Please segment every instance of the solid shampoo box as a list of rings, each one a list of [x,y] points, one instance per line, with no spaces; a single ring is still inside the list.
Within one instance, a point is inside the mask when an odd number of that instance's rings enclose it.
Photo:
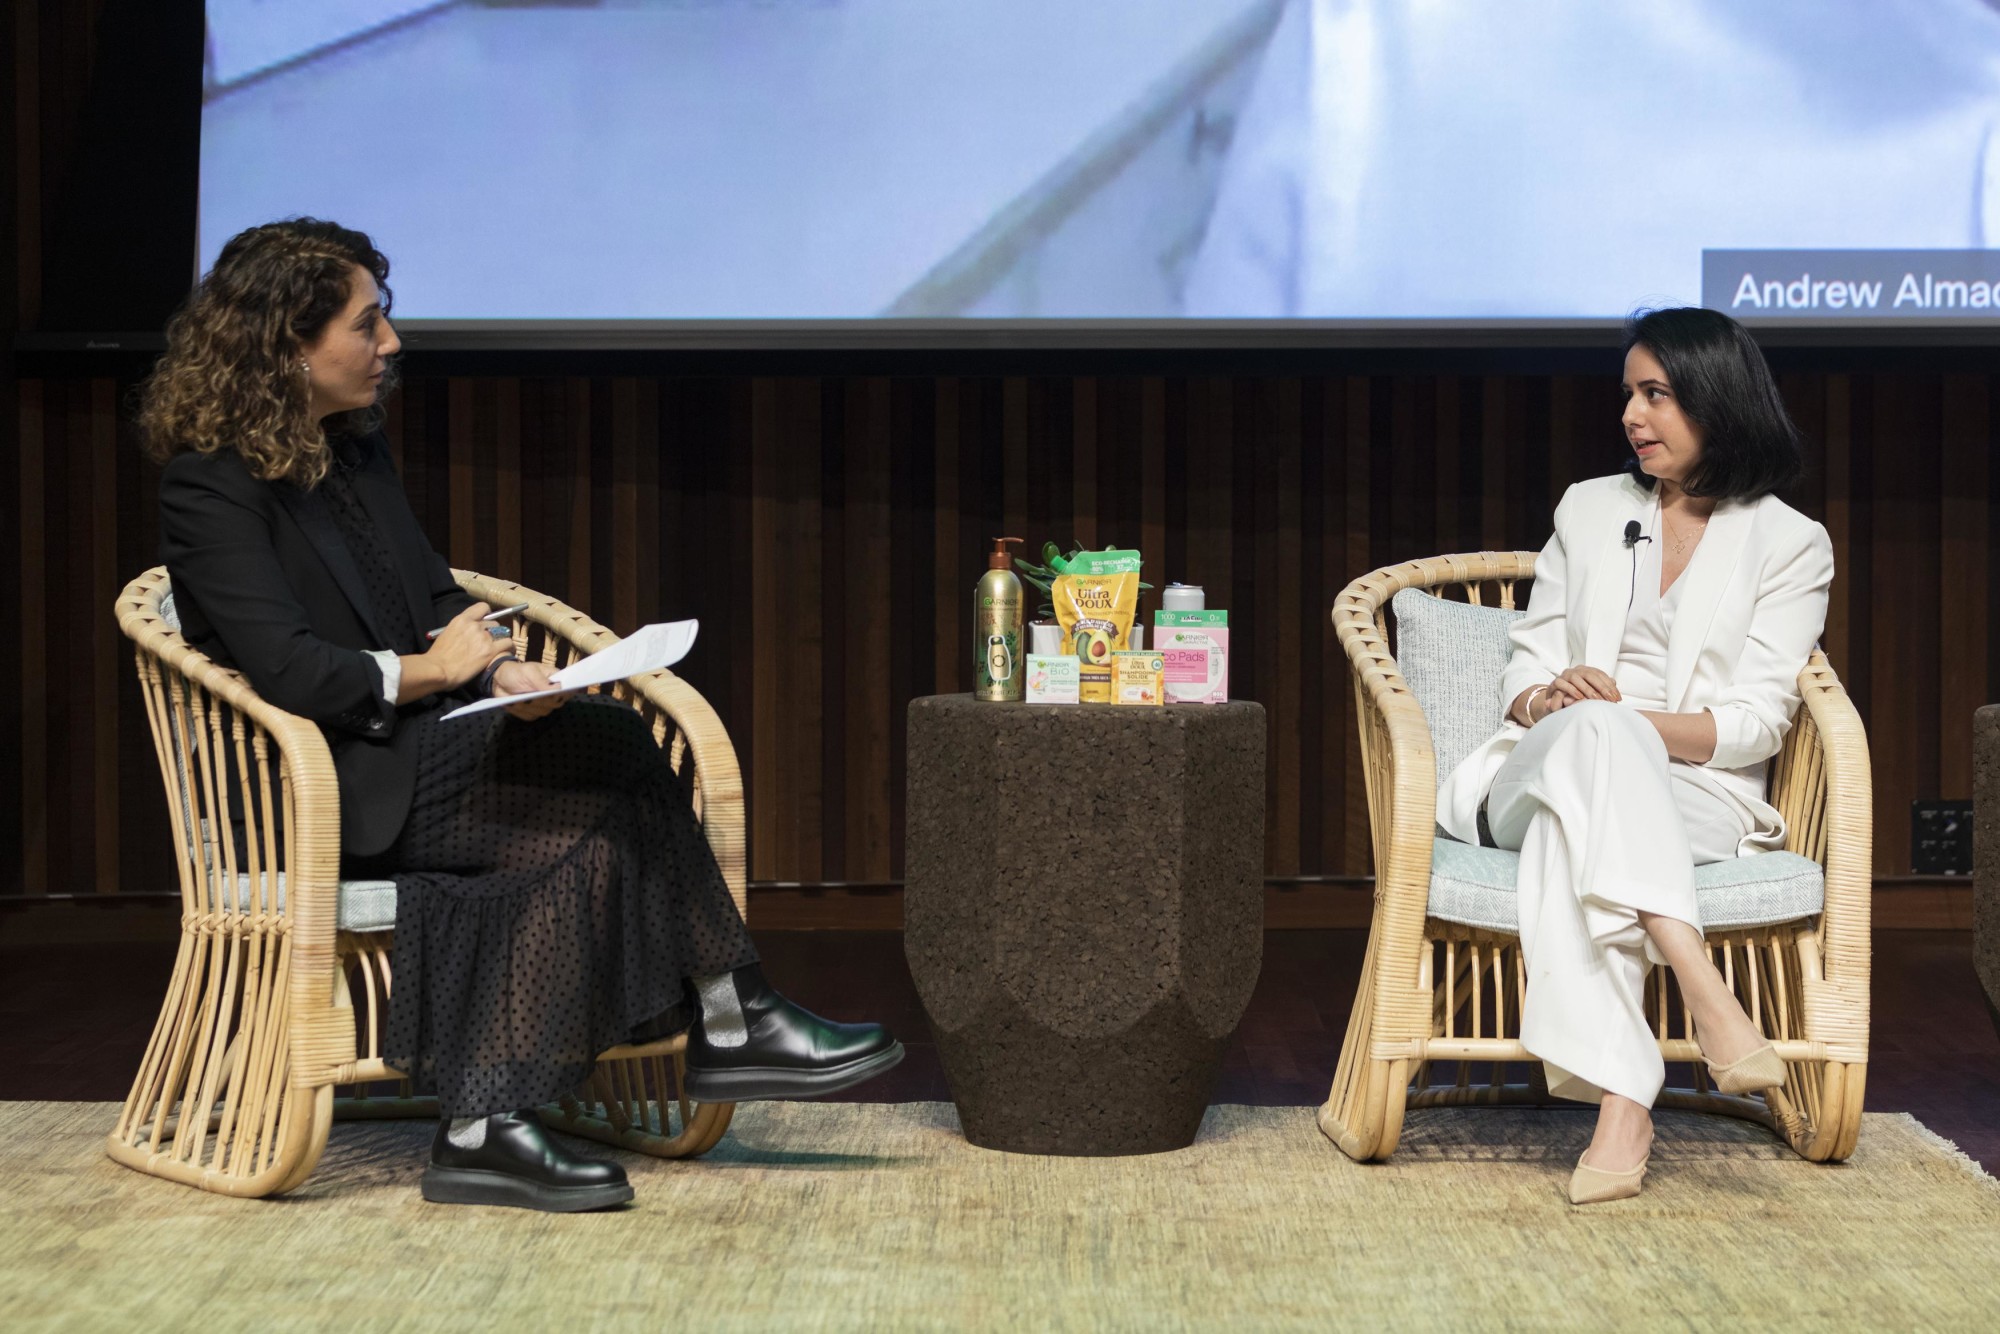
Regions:
[[[1165,695],[1167,703],[1219,703],[1228,701],[1228,654],[1229,634],[1226,610],[1179,611],[1159,610],[1155,614],[1154,648],[1164,659]]]
[[[1160,652],[1125,650],[1113,653],[1112,674],[1112,704],[1117,705],[1134,705],[1157,706],[1164,704],[1164,659]]]

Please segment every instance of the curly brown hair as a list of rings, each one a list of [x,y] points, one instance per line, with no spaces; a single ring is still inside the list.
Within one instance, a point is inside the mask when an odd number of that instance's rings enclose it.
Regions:
[[[316,487],[332,462],[328,434],[366,433],[381,422],[379,405],[314,420],[307,377],[299,372],[300,348],[316,340],[352,297],[353,265],[372,273],[387,311],[389,262],[365,234],[328,221],[302,217],[249,228],[224,245],[216,263],[167,326],[167,348],[142,389],[138,420],[147,453],[160,463],[181,452],[238,451],[256,477]],[[378,403],[394,384],[393,364],[384,379]]]

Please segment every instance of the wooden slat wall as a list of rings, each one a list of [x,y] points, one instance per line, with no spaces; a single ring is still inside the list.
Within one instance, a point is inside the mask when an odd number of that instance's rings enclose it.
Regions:
[[[660,616],[700,616],[705,636],[687,670],[734,732],[749,780],[753,874],[761,880],[881,882],[900,874],[903,717],[908,698],[963,685],[968,665],[967,598],[991,535],[1138,543],[1154,578],[1196,580],[1233,613],[1237,693],[1264,701],[1272,718],[1267,864],[1274,877],[1365,873],[1369,849],[1346,670],[1325,623],[1332,595],[1357,572],[1412,555],[1539,543],[1563,486],[1614,465],[1616,405],[1605,379],[1542,375],[923,376],[416,377],[392,405],[392,433],[413,501],[437,544],[456,562],[510,574],[588,608],[620,630]],[[154,470],[139,461],[126,420],[130,381],[88,374],[14,381],[12,334],[39,327],[43,254],[70,176],[105,0],[28,0],[0,28],[0,65],[14,75],[0,112],[13,244],[0,266],[8,373],[0,382],[0,420],[19,429],[1,501],[0,614],[19,633],[16,680],[0,704],[0,896],[160,891],[166,815],[124,644],[108,612],[118,586],[155,560]],[[1814,470],[1797,503],[1829,524],[1840,565],[1826,643],[1872,726],[1877,776],[1878,869],[1905,871],[1909,800],[1970,792],[1970,712],[2000,694],[2000,480],[1993,472],[2000,380],[1983,374],[1787,374],[1785,395],[1814,444]]]
[[[394,401],[390,425],[415,509],[453,562],[510,574],[583,606],[622,632],[652,619],[699,616],[704,638],[684,668],[728,723],[747,770],[753,878],[770,881],[879,883],[901,875],[903,715],[909,698],[967,685],[969,595],[992,535],[1141,545],[1151,579],[1199,582],[1233,615],[1235,691],[1270,710],[1268,872],[1282,877],[1366,874],[1368,840],[1345,670],[1326,618],[1339,587],[1369,567],[1441,551],[1539,545],[1561,489],[1616,459],[1615,390],[1603,380],[1556,376],[926,377],[413,378]],[[2000,423],[2000,376],[1788,374],[1782,387],[1813,442],[1813,473],[1795,500],[1830,526],[1840,567],[1826,644],[1870,724],[1876,767],[1879,872],[1906,872],[1909,801],[1970,793],[1970,713],[2000,695],[2000,624],[1988,607],[2000,573],[1994,446]],[[110,601],[124,580],[155,561],[154,470],[139,460],[124,417],[130,385],[93,377],[20,382],[14,492],[0,588],[23,645],[0,768],[0,893],[34,895],[168,889],[155,861],[166,841],[163,801]]]

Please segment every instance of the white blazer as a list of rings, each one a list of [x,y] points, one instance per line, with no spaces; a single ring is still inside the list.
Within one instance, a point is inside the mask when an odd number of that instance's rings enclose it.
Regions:
[[[1715,752],[1703,768],[1710,785],[1744,804],[1756,822],[1738,850],[1743,856],[1782,845],[1783,822],[1765,799],[1765,763],[1778,752],[1800,702],[1797,678],[1822,633],[1833,572],[1832,544],[1824,528],[1769,494],[1753,502],[1721,502],[1683,574],[1678,608],[1670,629],[1665,675],[1668,712],[1710,711],[1717,727]],[[1503,762],[1526,730],[1503,713],[1523,691],[1579,664],[1614,674],[1627,616],[1633,561],[1622,537],[1628,521],[1648,522],[1655,496],[1626,473],[1574,484],[1556,507],[1554,533],[1538,558],[1527,613],[1511,627],[1512,653],[1502,680],[1503,720],[1499,731],[1451,772],[1438,793],[1437,819],[1446,832],[1463,842],[1478,843],[1477,814]]]

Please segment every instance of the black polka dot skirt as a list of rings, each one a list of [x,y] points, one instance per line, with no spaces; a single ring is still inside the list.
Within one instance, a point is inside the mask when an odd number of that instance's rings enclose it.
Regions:
[[[689,791],[634,710],[612,700],[580,696],[545,718],[526,723],[499,713],[445,722],[434,713],[403,723],[423,727],[412,810],[396,845],[370,865],[386,869],[398,885],[392,992],[384,1055],[453,1118],[507,1111],[553,1101],[585,1081],[599,1052],[636,1035],[679,1032],[694,1016],[689,978],[723,974],[758,958],[691,807]]]

